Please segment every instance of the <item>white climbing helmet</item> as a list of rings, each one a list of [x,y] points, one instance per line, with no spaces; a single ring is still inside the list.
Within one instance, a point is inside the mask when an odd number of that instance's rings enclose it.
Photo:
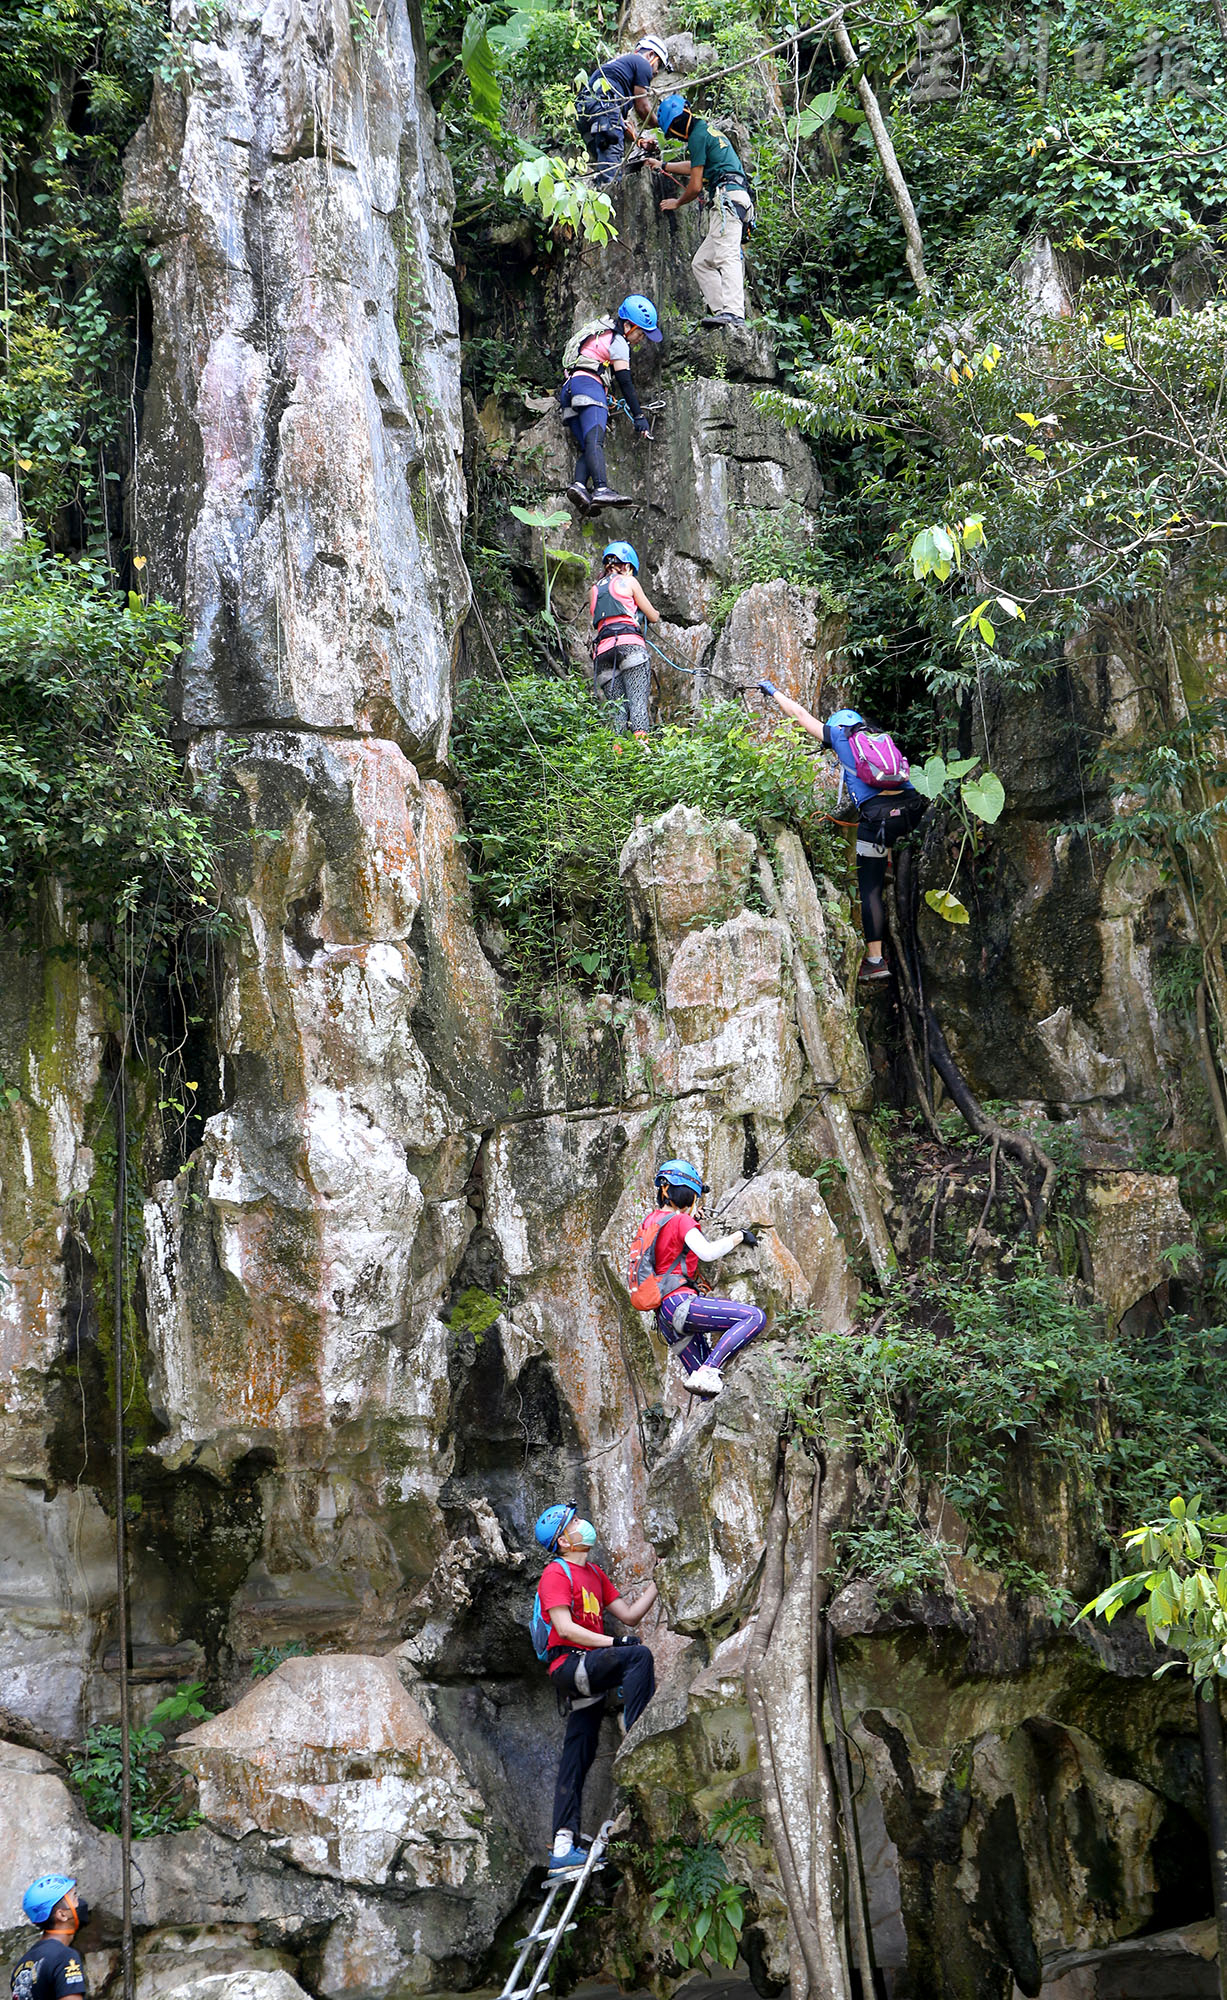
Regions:
[[[635,45],[635,53],[655,56],[663,68],[668,68],[669,56],[667,47],[662,39],[654,35],[645,35]]]

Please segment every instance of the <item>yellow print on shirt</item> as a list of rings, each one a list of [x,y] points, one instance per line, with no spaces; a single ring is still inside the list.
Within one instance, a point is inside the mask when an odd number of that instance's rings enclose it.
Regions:
[[[581,1601],[582,1613],[599,1621],[601,1617],[601,1605],[599,1599],[584,1586],[581,1586]]]

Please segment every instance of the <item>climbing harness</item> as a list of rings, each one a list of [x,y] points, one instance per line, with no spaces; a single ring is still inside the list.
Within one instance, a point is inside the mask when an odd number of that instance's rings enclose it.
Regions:
[[[533,2000],[539,1992],[550,1991],[545,1981],[550,1964],[564,1936],[576,1927],[571,1915],[582,1899],[592,1874],[602,1865],[609,1840],[629,1822],[629,1810],[624,1810],[617,1818],[604,1822],[597,1833],[581,1870],[560,1871],[549,1878],[543,1903],[528,1934],[519,1941],[517,1956],[499,2000]],[[570,1887],[572,1892],[559,1913],[555,1908],[556,1900],[564,1887]]]

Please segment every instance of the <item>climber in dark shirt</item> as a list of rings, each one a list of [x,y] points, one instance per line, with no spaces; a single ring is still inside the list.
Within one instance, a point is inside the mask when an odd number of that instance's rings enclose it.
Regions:
[[[632,51],[609,60],[592,72],[577,99],[576,116],[582,138],[595,168],[591,176],[595,185],[608,185],[614,180],[622,162],[626,136],[639,143],[640,135],[629,123],[627,115],[633,108],[641,130],[651,125],[652,111],[648,92],[655,76],[668,61],[666,46],[656,35],[643,36]]]
[[[82,1958],[73,1941],[88,1920],[89,1912],[85,1900],[77,1895],[75,1878],[49,1874],[32,1883],[23,1898],[23,1910],[29,1921],[43,1933],[20,1957],[11,1974],[11,2000],[62,2000],[62,1996],[80,1996],[88,1993]]]

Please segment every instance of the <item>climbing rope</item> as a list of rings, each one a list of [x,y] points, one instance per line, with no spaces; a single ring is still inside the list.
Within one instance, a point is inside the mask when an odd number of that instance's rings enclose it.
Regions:
[[[646,644],[669,666],[679,673],[693,677],[698,681],[710,679],[747,697],[750,690],[745,683],[717,674],[711,670],[687,666],[673,660],[645,633],[643,636]]]

